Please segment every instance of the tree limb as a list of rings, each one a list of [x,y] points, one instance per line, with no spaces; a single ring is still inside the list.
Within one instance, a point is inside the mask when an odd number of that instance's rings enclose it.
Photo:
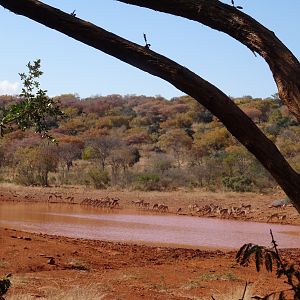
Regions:
[[[254,53],[256,52],[263,57],[268,64],[270,68],[278,88],[279,96],[289,109],[296,117],[300,123],[300,64],[298,60],[286,46],[276,37],[274,33],[246,14],[232,6],[228,5],[216,0],[150,0],[117,0],[117,1],[163,12],[193,20],[201,23],[219,31],[226,33],[246,46]]]
[[[146,48],[124,39],[90,23],[65,13],[59,10],[35,0],[0,0],[0,5],[18,14],[20,14],[65,34],[75,39],[102,51],[151,74],[159,77],[171,83],[180,90],[194,98],[208,109],[221,120],[227,128],[263,165],[268,170],[290,198],[300,213],[300,176],[290,166],[273,143],[263,134],[247,115],[234,104],[232,100],[221,91],[214,86],[186,68],[165,57]]]

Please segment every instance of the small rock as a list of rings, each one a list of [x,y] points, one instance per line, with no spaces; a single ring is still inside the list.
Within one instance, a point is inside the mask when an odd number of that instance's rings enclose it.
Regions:
[[[51,258],[47,261],[48,264],[53,265],[55,264],[55,261],[53,257]]]

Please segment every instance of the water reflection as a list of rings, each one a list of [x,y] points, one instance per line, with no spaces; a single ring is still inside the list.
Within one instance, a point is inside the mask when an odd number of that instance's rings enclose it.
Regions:
[[[289,248],[300,248],[300,236],[295,234],[300,233],[300,226],[283,225],[225,220],[184,216],[140,213],[117,210],[113,211],[87,208],[75,205],[71,206],[52,204],[12,204],[2,203],[0,207],[0,226],[36,232],[82,238],[127,242],[136,242],[158,244],[164,244],[180,246],[231,248],[238,248],[244,243],[250,242],[265,245],[270,242],[269,229],[271,228],[280,247]]]

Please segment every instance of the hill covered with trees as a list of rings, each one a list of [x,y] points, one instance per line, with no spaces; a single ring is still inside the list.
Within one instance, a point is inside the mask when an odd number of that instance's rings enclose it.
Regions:
[[[259,191],[274,187],[276,183],[253,156],[229,133],[219,120],[191,97],[184,96],[168,100],[160,96],[152,97],[130,95],[124,96],[118,95],[98,96],[82,99],[75,95],[69,94],[55,97],[65,114],[65,118],[58,123],[50,118],[46,121],[51,128],[50,134],[58,140],[57,145],[44,140],[31,131],[14,130],[0,139],[0,161],[2,181],[8,181],[26,185],[54,185],[77,184],[105,188],[109,186],[116,186],[124,188],[148,190],[170,190],[182,187],[198,187],[212,190]],[[232,99],[259,127],[276,145],[296,170],[300,172],[300,144],[298,140],[300,129],[296,120],[289,112],[286,106],[275,96],[264,99],[247,96]],[[9,96],[0,96],[0,107],[6,107],[19,99]]]

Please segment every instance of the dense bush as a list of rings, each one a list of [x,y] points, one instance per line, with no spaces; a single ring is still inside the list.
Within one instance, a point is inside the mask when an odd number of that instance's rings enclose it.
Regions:
[[[224,126],[203,107],[189,96],[178,97],[169,101],[161,97],[129,96],[112,95],[103,97],[97,96],[82,100],[73,95],[64,95],[59,98],[67,116],[50,134],[57,137],[58,145],[46,145],[31,132],[16,131],[7,134],[0,141],[0,165],[4,182],[14,179],[17,183],[27,185],[48,185],[48,174],[51,174],[49,184],[60,185],[66,184],[91,185],[102,189],[109,185],[125,188],[131,188],[147,190],[172,190],[182,187],[198,187],[215,191],[226,189],[234,191],[261,191],[275,187],[276,183],[255,158],[231,136]],[[232,100],[247,113],[276,145],[295,169],[300,171],[300,147],[298,141],[300,130],[295,120],[283,104],[271,99],[256,99],[246,96]],[[0,102],[5,106],[13,100],[0,95]]]
[[[106,188],[110,181],[110,178],[108,172],[104,170],[105,171],[103,171],[96,167],[91,167],[88,171],[88,178],[90,179],[90,183],[92,184],[94,188],[98,189],[102,189]]]
[[[179,187],[184,187],[184,186],[188,187],[190,186],[191,178],[190,174],[187,170],[183,170],[178,168],[171,168],[166,171],[161,178],[161,188],[165,190],[174,190],[178,188]]]
[[[160,190],[160,176],[156,174],[148,173],[136,173],[135,175],[134,173],[131,179],[131,183],[134,189],[137,189],[147,191],[156,190]]]
[[[7,274],[9,275],[4,276],[6,277],[0,278],[0,300],[2,299],[4,300],[3,296],[5,295],[11,286],[11,282],[9,278],[11,277],[11,274]]]
[[[16,172],[15,180],[17,184],[28,186],[33,185],[37,185],[37,181],[34,175],[34,174],[27,164],[28,163],[24,162],[17,167]]]
[[[251,191],[253,183],[252,183],[251,179],[248,178],[242,175],[240,176],[228,177],[224,177],[222,178],[222,182],[225,188],[229,189],[233,191],[240,192],[244,192]]]

